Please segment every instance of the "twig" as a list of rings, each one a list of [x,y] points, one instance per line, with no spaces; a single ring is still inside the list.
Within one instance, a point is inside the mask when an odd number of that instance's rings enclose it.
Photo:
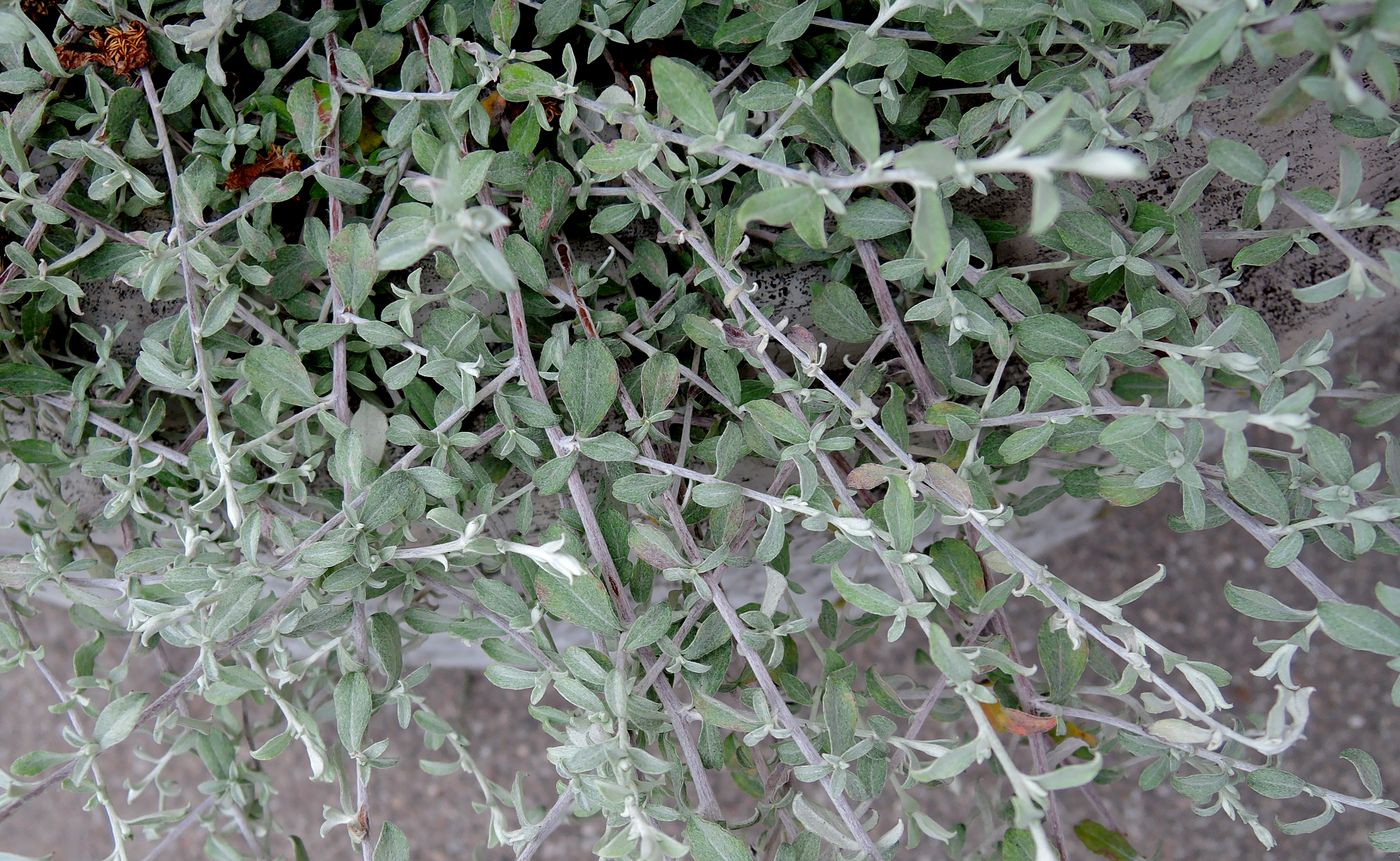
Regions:
[[[820,766],[826,764],[819,752],[789,708],[782,694],[776,686],[766,665],[744,638],[745,628],[717,579],[712,573],[705,576],[713,595],[713,602],[729,630],[736,649],[749,667],[775,716],[787,731],[809,765]],[[829,776],[823,776],[820,783],[851,835],[862,846],[862,851],[874,861],[884,861],[872,838],[862,826],[844,795],[837,789]]]
[[[630,594],[622,583],[596,518],[591,501],[576,466],[570,472],[566,486],[583,529],[586,545],[602,572],[602,579],[622,622],[629,625],[636,617]],[[718,809],[708,777],[693,741],[686,730],[681,707],[669,683],[659,678],[656,682],[656,691],[676,730],[675,737],[694,779],[702,807],[712,810]],[[532,399],[547,405],[548,399],[538,373],[529,341],[522,296],[517,288],[508,293],[506,299],[514,351],[522,379]],[[546,434],[557,456],[567,453],[562,431],[556,426],[546,428]],[[503,230],[493,233],[493,240],[499,248],[504,242]],[[489,199],[482,197],[483,204],[490,205]],[[642,650],[644,661],[650,650]]]
[[[873,293],[883,326],[891,332],[895,347],[912,379],[924,407],[930,406],[944,399],[938,392],[934,381],[911,339],[891,295],[885,278],[880,270],[879,262],[874,245],[869,240],[857,240],[855,245]]]
[[[1046,816],[1046,833],[1062,859],[1068,859],[1059,808],[1054,792],[1047,794],[1044,807]],[[1012,628],[1003,606],[992,612],[991,620],[994,629],[1006,639],[1008,646],[1008,655],[1014,663],[1025,666]],[[1037,774],[1048,774],[1051,770],[1048,760],[1048,750],[1045,736],[1040,733],[1031,733],[1029,737],[1033,764]],[[1036,696],[1028,679],[1019,673],[1011,673],[1013,686],[1020,701],[1028,706]]]
[[[314,583],[314,578],[302,577],[258,618],[225,641],[214,651],[221,660],[264,628],[281,618],[283,613]],[[146,706],[138,717],[136,727],[143,726],[160,715],[170,703],[203,678],[205,662],[197,659],[185,674]],[[340,511],[270,565],[270,571],[280,571],[291,565],[303,550],[319,541],[346,520],[348,511],[361,505],[369,495],[367,487]],[[517,373],[512,363],[489,384],[481,389],[472,404],[459,406],[431,432],[435,435],[445,433],[470,413],[475,406],[488,399]],[[75,765],[70,761],[49,774],[33,789],[0,810],[0,824],[12,816],[25,804],[71,774]],[[386,474],[408,468],[417,462],[426,449],[421,444],[413,447],[386,470]]]
[[[7,590],[0,587],[0,596],[12,625],[19,635],[25,650],[41,676],[55,695],[60,706],[68,705],[69,701],[57,679],[37,652],[37,647]],[[112,804],[105,782],[97,765],[93,761],[91,768],[97,798],[107,818],[114,845],[114,857],[124,859],[126,855],[124,825]],[[91,738],[77,715],[78,708],[69,707],[63,709],[67,722],[79,738]]]
[[[191,343],[198,385],[203,401],[203,411],[208,423],[207,436],[224,498],[225,511],[231,525],[235,530],[242,524],[243,514],[233,486],[232,464],[224,444],[217,403],[207,365],[208,358],[204,348],[201,327],[202,307],[199,302],[186,247],[186,230],[177,187],[178,173],[157,91],[148,68],[142,68],[140,73],[144,91],[156,131],[158,147],[162,153],[168,181],[172,223],[179,249],[179,262],[185,290],[186,312],[189,321]]]
[[[1224,492],[1212,482],[1206,481],[1204,485],[1203,494],[1207,500],[1216,506],[1267,550],[1271,550],[1278,541],[1253,517],[1242,509]],[[1342,598],[1328,586],[1302,561],[1295,558],[1286,567],[1319,601],[1342,602]]]
[[[49,190],[45,202],[54,205],[61,201],[86,166],[87,160],[84,156],[75,159]],[[36,251],[41,240],[48,227],[48,222],[37,218],[26,236],[23,246],[31,255]],[[0,274],[0,288],[2,288],[20,272],[19,262],[11,262]],[[105,126],[94,135],[94,140],[105,134]]]
[[[1206,760],[1231,770],[1248,773],[1267,767],[1202,748],[1171,741],[1150,734],[1140,726],[1112,715],[1088,709],[1061,706],[1039,698],[1034,704],[1037,709],[1050,713],[1112,727]],[[1377,803],[1373,800],[1355,797],[1310,784],[1325,799],[1395,821],[1400,823],[1400,810]]]
[[[547,839],[563,820],[573,803],[574,799],[574,793],[571,786],[557,799],[538,826],[538,830],[517,857],[517,861],[530,861]]]
[[[154,861],[170,849],[184,832],[210,809],[217,800],[217,796],[209,795],[201,803],[189,811],[163,838],[145,857],[144,861]]]

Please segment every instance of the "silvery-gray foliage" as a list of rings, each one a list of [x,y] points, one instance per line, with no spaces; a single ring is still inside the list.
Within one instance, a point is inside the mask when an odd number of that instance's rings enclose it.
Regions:
[[[343,798],[323,819],[366,859],[407,859],[414,836],[383,820],[374,774],[391,766],[473,775],[492,842],[529,858],[567,816],[600,818],[599,858],[776,859],[950,857],[1136,857],[1129,835],[1061,817],[1055,794],[1074,787],[1171,788],[1250,827],[1265,846],[1344,816],[1371,819],[1378,851],[1400,850],[1400,818],[1363,739],[1347,751],[1358,786],[1318,786],[1287,768],[1309,718],[1309,692],[1293,675],[1319,637],[1400,663],[1400,583],[1378,583],[1362,604],[1343,600],[1298,554],[1312,542],[1343,558],[1400,551],[1400,451],[1389,437],[1383,463],[1356,464],[1347,439],[1313,423],[1318,397],[1351,399],[1361,424],[1380,427],[1400,413],[1400,396],[1333,382],[1326,334],[1286,354],[1260,314],[1231,300],[1243,270],[1330,245],[1344,268],[1295,292],[1305,302],[1365,300],[1400,288],[1400,254],[1354,243],[1354,230],[1395,227],[1394,202],[1366,200],[1353,139],[1398,137],[1400,3],[945,0],[750,0],[396,0],[350,4],[27,2],[0,11],[0,217],[8,244],[0,288],[0,491],[29,499],[18,516],[33,550],[4,562],[0,670],[40,673],[58,698],[64,744],[22,755],[0,773],[0,821],[52,788],[82,794],[110,823],[113,859],[197,825],[211,859],[283,857],[301,846],[278,820],[259,761],[296,757]],[[1115,597],[1026,556],[1003,528],[1063,495],[1134,506],[1171,485],[1183,504],[1178,530],[1242,529],[1268,566],[1303,583],[1315,600],[1298,608],[1234,583],[1202,584],[1244,617],[1271,623],[1247,683],[1274,694],[1260,715],[1227,701],[1232,671],[1168,649],[1127,610],[1164,572]],[[543,811],[477,767],[469,740],[414,692],[430,672],[413,655],[428,638],[486,651],[491,684],[530,692],[530,715],[553,736],[560,801]],[[1331,115],[1342,156],[1332,188],[1301,187],[1249,146],[1249,124],[1280,121],[1321,103]],[[1217,69],[1240,62],[1288,69],[1258,118],[1212,129],[1192,114]],[[794,261],[814,268],[806,328],[756,300],[755,273]],[[47,659],[24,623],[44,596],[67,602],[79,647],[70,673]],[[89,289],[113,283],[154,311],[131,349],[118,316],[93,326]],[[920,799],[971,772],[988,797],[965,822],[935,821]],[[1208,157],[1164,197],[1131,182],[1192,138]],[[851,646],[872,637],[918,644],[917,674],[851,662]],[[424,738],[433,758],[397,764],[370,721],[379,712]],[[167,796],[159,773],[173,758],[198,758],[211,774],[195,795]],[[1251,799],[1307,795],[1321,812],[1300,822],[1261,822]],[[129,76],[91,52],[117,30],[151,53]],[[835,599],[799,613],[793,566],[829,575]],[[1021,653],[1004,607],[1013,600],[1040,608],[1035,654]],[[1196,206],[1211,186],[1241,193],[1231,225],[1204,224]],[[1207,265],[1202,238],[1221,229],[1249,239],[1225,267]],[[116,776],[101,757],[118,745],[140,746],[151,768]],[[165,690],[134,687],[131,667],[177,659]],[[725,572],[760,571],[762,601],[735,603]],[[998,245],[1019,235],[1044,250],[1036,262],[999,259]],[[756,805],[721,809],[715,783],[733,780]],[[967,216],[968,200],[1010,201],[997,218]],[[825,536],[810,558],[792,559],[793,534]],[[877,559],[881,579],[849,578],[855,556]],[[591,234],[609,243],[606,256],[574,253]],[[586,646],[557,646],[563,627],[586,631]],[[537,518],[536,499],[560,497],[559,516]],[[1022,494],[1007,488],[1035,473],[1047,482]],[[78,485],[101,492],[88,507],[67,492]],[[861,345],[843,364],[830,344]]]

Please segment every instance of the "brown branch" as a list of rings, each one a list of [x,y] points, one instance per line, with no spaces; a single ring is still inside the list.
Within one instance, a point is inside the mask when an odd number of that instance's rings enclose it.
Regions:
[[[913,343],[890,293],[887,282],[880,270],[878,257],[873,243],[867,240],[857,240],[855,245],[869,282],[884,327],[890,331],[897,351],[912,378],[923,406],[927,407],[945,399],[937,390],[936,384]]]

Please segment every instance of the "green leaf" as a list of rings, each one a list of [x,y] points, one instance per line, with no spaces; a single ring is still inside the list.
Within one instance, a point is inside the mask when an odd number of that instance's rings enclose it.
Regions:
[[[370,687],[364,673],[358,671],[345,674],[336,685],[333,696],[337,731],[341,744],[349,753],[360,752],[362,741],[370,720],[372,703]]]
[[[1231,497],[1251,512],[1271,519],[1280,525],[1286,525],[1290,520],[1288,505],[1283,493],[1265,470],[1253,461],[1248,461],[1241,475],[1235,479],[1226,479],[1225,486]]]
[[[613,496],[620,501],[630,504],[644,504],[668,489],[674,479],[668,475],[655,475],[647,473],[636,473],[619,478],[613,485]]]
[[[1084,211],[1066,211],[1055,222],[1055,230],[1060,239],[1071,251],[1095,259],[1115,256],[1110,237],[1116,235],[1116,231],[1107,219],[1096,213]]]
[[[1058,356],[1078,358],[1083,356],[1090,343],[1089,336],[1069,319],[1056,314],[1038,314],[1022,319],[1014,324],[1013,333],[1019,344],[1030,354],[1049,357]]]
[[[941,77],[968,83],[978,83],[992,80],[1019,59],[1021,50],[1013,45],[986,45],[965,50],[948,63],[941,74]]]
[[[1247,781],[1251,789],[1260,795],[1272,799],[1284,799],[1296,797],[1305,789],[1307,783],[1291,773],[1274,768],[1265,767],[1249,773]]]
[[[1143,12],[1133,0],[1087,0],[1088,7],[1097,18],[1106,23],[1120,23],[1134,29],[1141,29],[1147,26],[1147,19]]]
[[[318,91],[317,82],[309,76],[294,83],[287,97],[286,104],[296,132],[299,150],[304,153],[316,153],[321,142],[329,132],[329,121],[333,114],[328,88],[324,95]]]
[[[571,211],[570,191],[574,181],[573,173],[563,165],[555,161],[545,161],[531,171],[525,185],[525,198],[520,211],[526,234],[530,241],[542,246],[547,239],[554,234]],[[494,248],[493,243],[483,242],[489,247]]]
[[[641,369],[641,385],[642,403],[647,414],[654,415],[669,406],[679,392],[679,359],[671,352],[658,352],[646,360]]]
[[[707,508],[722,508],[741,501],[742,495],[741,489],[738,485],[728,482],[710,482],[700,484],[692,490],[692,498],[695,503]]]
[[[1027,830],[1020,828],[1011,828],[1006,833],[1002,841],[1000,857],[1002,861],[1033,861],[1036,854],[1033,835]]]
[[[580,450],[584,456],[596,461],[605,462],[621,462],[634,460],[639,453],[637,446],[625,437],[615,432],[608,432],[597,436],[583,439],[579,441]]]
[[[929,765],[911,770],[910,777],[918,782],[925,783],[941,780],[947,780],[959,775],[976,762],[980,743],[976,738],[967,743],[949,750]]]
[[[1307,440],[1306,453],[1308,464],[1318,471],[1324,480],[1334,485],[1342,485],[1347,483],[1355,472],[1353,460],[1346,444],[1339,436],[1321,427],[1312,427],[1307,432]]]
[[[838,593],[850,604],[865,612],[884,617],[894,616],[901,606],[899,601],[873,585],[854,582],[847,578],[836,565],[831,570],[832,581]]]
[[[370,530],[377,529],[393,520],[403,513],[422,491],[419,483],[406,473],[400,471],[384,473],[372,484],[359,512],[360,519],[364,527]]]
[[[941,670],[954,682],[962,682],[972,680],[975,668],[963,653],[954,648],[947,634],[942,628],[935,624],[930,627],[929,635],[930,641],[930,654],[936,666]]]
[[[721,826],[698,817],[693,817],[688,820],[685,830],[685,838],[690,848],[690,854],[697,861],[751,861],[753,854],[741,839]]]
[[[1237,270],[1247,266],[1262,267],[1274,263],[1290,250],[1294,244],[1293,236],[1271,236],[1246,246],[1238,251],[1232,260],[1231,266]]]
[[[93,729],[93,738],[101,749],[105,750],[123,741],[136,727],[142,711],[149,697],[148,693],[131,693],[123,696],[109,703],[98,716]]]
[[[575,26],[579,20],[581,9],[581,0],[545,0],[536,14],[534,21],[537,35],[534,44],[538,46],[546,44],[555,37],[566,32]],[[634,36],[639,39],[644,37],[636,36],[634,28]]]
[[[709,95],[709,85],[691,68],[667,57],[659,57],[651,62],[652,81],[660,104],[684,124],[706,134],[713,134],[718,128],[718,119],[713,102]]]
[[[1372,798],[1378,798],[1382,796],[1384,791],[1380,769],[1375,759],[1367,752],[1358,748],[1347,748],[1341,752],[1341,757],[1351,763],[1363,785]]]
[[[509,45],[518,31],[520,20],[519,8],[516,0],[493,0],[488,17],[489,28],[494,42],[498,47]]]
[[[508,101],[523,102],[529,99],[553,95],[557,85],[555,78],[549,72],[528,63],[515,62],[505,65],[501,70],[498,82],[498,93]]]
[[[10,770],[15,777],[24,778],[34,777],[55,766],[66,763],[73,759],[75,754],[37,750],[22,755],[13,761]]]
[[[793,797],[792,812],[802,825],[825,842],[847,851],[858,849],[859,845],[832,814],[814,806],[800,792]]]
[[[415,18],[423,14],[429,4],[430,0],[390,0],[384,5],[379,22],[379,28],[385,32],[391,33],[404,29]]]
[[[894,549],[906,554],[912,547],[915,525],[914,518],[915,514],[913,498],[907,482],[898,477],[888,482],[886,495],[883,504],[883,512],[889,529]]]
[[[650,154],[652,149],[651,145],[638,141],[617,140],[594,144],[583,157],[582,161],[585,166],[596,174],[598,179],[610,179],[616,177],[629,170],[636,169]]]
[[[1184,37],[1180,37],[1163,58],[1150,78],[1152,88],[1168,98],[1174,97],[1179,90],[1166,84],[1182,70],[1213,62],[1221,49],[1234,34],[1244,11],[1244,4],[1238,0],[1230,0],[1202,17],[1195,23]]]
[[[1390,586],[1384,583],[1377,583],[1375,589],[1377,599],[1381,606],[1393,615],[1400,616],[1400,587]]]
[[[545,609],[559,618],[599,634],[614,635],[622,630],[605,588],[597,578],[592,576],[583,576],[567,579],[541,569],[535,576],[535,591]]]
[[[1377,610],[1365,606],[1336,602],[1319,602],[1318,613],[1323,629],[1333,640],[1350,649],[1371,652],[1391,657],[1400,657],[1400,625]]]
[[[1047,773],[1028,777],[1045,790],[1056,791],[1073,788],[1087,784],[1094,779],[1102,768],[1102,758],[1096,752],[1091,761],[1064,766]]]
[[[808,245],[815,248],[825,247],[824,221],[825,209],[816,191],[808,186],[783,186],[761,191],[745,200],[739,207],[737,218],[739,228],[757,220],[775,226],[791,226]]]
[[[7,362],[0,364],[0,393],[18,396],[29,396],[65,392],[71,388],[71,383],[59,373],[48,368],[20,363]]]
[[[685,0],[659,0],[646,8],[637,16],[632,27],[632,37],[634,42],[661,38],[669,34],[680,21],[685,9]]]
[[[1278,541],[1267,553],[1264,560],[1266,567],[1273,568],[1285,567],[1293,562],[1301,552],[1305,544],[1305,540],[1301,532],[1295,532],[1287,535]]]
[[[933,565],[944,579],[956,592],[953,601],[964,610],[970,610],[978,604],[986,593],[985,576],[980,559],[972,547],[962,540],[950,537],[937,540],[927,551]]]
[[[1061,91],[1050,103],[1040,109],[1017,128],[1012,138],[1012,143],[1027,152],[1034,150],[1047,140],[1062,127],[1071,107],[1072,92],[1067,89]]]
[[[1208,146],[1208,160],[1211,165],[1238,181],[1252,185],[1260,185],[1268,174],[1268,166],[1264,159],[1246,144],[1225,138],[1215,138]]]
[[[835,80],[830,82],[833,116],[839,131],[867,164],[873,163],[881,154],[880,137],[880,124],[873,104],[869,98],[856,92],[845,81]]]
[[[623,641],[622,648],[626,651],[635,651],[648,647],[662,638],[669,630],[671,622],[671,608],[663,603],[657,603],[648,608],[636,618]]]
[[[1400,395],[1387,395],[1370,401],[1357,409],[1354,417],[1357,423],[1364,427],[1374,427],[1384,424],[1400,414]]]
[[[401,634],[398,622],[388,612],[376,612],[370,617],[369,634],[371,646],[381,665],[391,687],[396,683],[402,674],[403,667]]]
[[[502,294],[508,294],[518,290],[518,283],[514,272],[501,250],[497,248],[493,242],[480,238],[474,238],[467,241],[461,248],[457,259],[462,268],[469,271],[473,269],[480,277],[480,283]]]
[[[768,29],[764,36],[765,44],[772,46],[778,46],[802,37],[810,26],[820,0],[804,0],[796,6],[786,9]]]
[[[223,636],[235,626],[242,623],[246,619],[262,592],[263,582],[261,578],[254,576],[248,576],[235,579],[221,592],[216,608],[209,618],[209,635],[218,638]]]
[[[558,384],[561,396],[574,424],[575,433],[580,436],[590,434],[609,413],[616,398],[620,377],[616,361],[605,345],[597,340],[578,341],[569,349],[559,374]]]
[[[1088,651],[1086,644],[1076,648],[1065,630],[1052,628],[1052,617],[1046,619],[1039,631],[1037,639],[1037,648],[1040,664],[1046,675],[1049,687],[1049,701],[1059,704],[1067,703],[1087,665]]]
[[[1085,405],[1089,403],[1088,392],[1075,376],[1066,369],[1062,359],[1055,358],[1048,360],[1032,363],[1028,367],[1032,380],[1043,387],[1051,393],[1072,404]]]
[[[1139,854],[1123,834],[1112,830],[1093,820],[1086,819],[1074,825],[1074,832],[1086,848],[1092,853],[1114,861],[1137,861]]]
[[[368,226],[362,223],[353,223],[343,228],[331,241],[327,250],[328,268],[334,282],[341,292],[346,309],[354,313],[368,299],[371,288],[378,274],[374,243],[369,234]]]
[[[759,399],[745,404],[743,408],[754,418],[762,429],[781,441],[794,444],[808,442],[809,430],[804,422],[785,408],[772,401],[765,399]]]
[[[1237,611],[1251,618],[1267,621],[1301,623],[1312,619],[1313,613],[1297,610],[1284,604],[1277,599],[1262,592],[1238,586],[1227,582],[1224,592],[1228,604]]]
[[[1020,430],[1013,433],[1004,440],[999,449],[999,454],[1009,464],[1019,463],[1031,457],[1043,448],[1054,434],[1055,426],[1048,422],[1037,426]]]
[[[1322,812],[1310,818],[1293,822],[1279,822],[1279,829],[1284,835],[1295,836],[1312,833],[1327,825],[1335,817],[1335,810],[1329,804],[1324,807]]]
[[[849,343],[867,343],[879,333],[879,327],[873,324],[865,308],[853,289],[843,284],[836,283],[827,285],[815,293],[812,308],[812,318],[819,327],[834,338]]]
[[[275,396],[283,402],[303,407],[311,406],[319,400],[315,394],[308,374],[299,357],[293,353],[273,345],[258,345],[249,350],[243,361],[244,374],[253,390],[265,396]]]
[[[410,861],[410,848],[406,835],[396,826],[391,822],[386,821],[383,826],[372,857],[374,861]]]
[[[1368,838],[1370,843],[1377,851],[1391,853],[1400,853],[1400,827],[1371,833]]]
[[[175,70],[167,81],[162,93],[160,103],[161,113],[167,116],[177,113],[190,105],[199,94],[205,78],[205,71],[202,64],[184,64]]]
[[[866,197],[857,199],[846,204],[846,210],[837,220],[839,231],[847,237],[858,240],[877,240],[910,229],[911,217],[904,209],[886,200]]]
[[[918,186],[915,190],[915,214],[911,229],[911,238],[914,247],[924,259],[926,274],[933,275],[943,266],[951,250],[951,239],[943,206],[943,199],[939,192]]]
[[[861,715],[853,691],[844,677],[837,676],[826,680],[826,688],[822,697],[822,716],[827,730],[830,748],[837,753],[849,750],[856,740],[855,734]]]

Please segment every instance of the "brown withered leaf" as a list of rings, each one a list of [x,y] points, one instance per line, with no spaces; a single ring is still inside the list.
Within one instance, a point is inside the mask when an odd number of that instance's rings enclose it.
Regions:
[[[229,173],[224,183],[224,188],[229,191],[238,191],[245,190],[257,179],[263,177],[282,177],[301,169],[301,161],[297,154],[285,151],[282,147],[273,144],[251,164],[237,166]]]
[[[999,731],[1024,737],[1047,732],[1054,729],[1057,722],[1055,718],[1035,715],[1017,709],[1004,706],[998,703],[979,703],[984,713],[993,727]]]
[[[846,483],[849,488],[856,490],[870,490],[881,486],[895,470],[876,463],[867,463],[856,467],[847,474]]]

